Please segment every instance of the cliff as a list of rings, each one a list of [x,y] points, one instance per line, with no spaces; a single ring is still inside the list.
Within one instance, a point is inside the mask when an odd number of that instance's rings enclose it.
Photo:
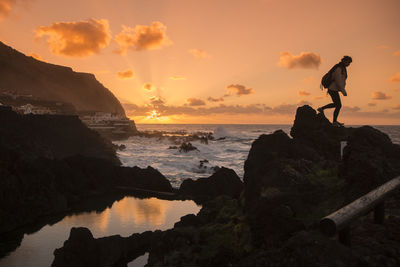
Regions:
[[[0,92],[11,92],[17,95],[31,95],[42,100],[68,102],[72,104],[77,111],[99,111],[115,113],[125,116],[125,111],[116,97],[96,79],[94,74],[73,72],[72,68],[46,63],[27,56],[0,42]]]

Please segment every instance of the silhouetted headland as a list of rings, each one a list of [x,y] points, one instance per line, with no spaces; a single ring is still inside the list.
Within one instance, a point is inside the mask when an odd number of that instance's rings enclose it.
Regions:
[[[173,229],[135,234],[125,238],[114,236],[95,239],[87,228],[72,228],[70,236],[62,248],[54,250],[55,259],[52,266],[88,265],[105,266],[123,265],[146,252],[150,252],[147,266],[398,266],[400,262],[400,218],[398,214],[400,207],[400,195],[398,191],[387,203],[387,221],[382,225],[372,224],[371,218],[362,217],[354,227],[356,234],[351,248],[321,234],[317,228],[320,219],[378,186],[400,174],[400,146],[392,143],[387,135],[369,126],[354,128],[340,128],[332,126],[327,119],[308,106],[298,108],[290,137],[282,131],[260,136],[252,145],[245,164],[244,187],[240,194],[236,192],[231,196],[217,196],[202,188],[206,184],[214,188],[219,185],[211,182],[216,176],[197,182],[200,190],[209,197],[197,215],[192,214],[182,217]],[[195,181],[183,183],[191,186],[186,192],[194,191]],[[341,141],[348,141],[341,158]],[[182,184],[181,191],[186,191]]]

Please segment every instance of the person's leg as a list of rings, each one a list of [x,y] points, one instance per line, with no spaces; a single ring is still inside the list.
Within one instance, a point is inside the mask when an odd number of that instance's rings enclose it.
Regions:
[[[340,98],[339,93],[338,91],[332,91],[330,94],[334,103],[335,107],[335,109],[333,115],[333,122],[337,122],[337,118],[339,114],[341,107],[342,107]]]
[[[325,109],[334,108],[336,107],[334,96],[332,96],[332,92],[333,92],[335,91],[328,90],[328,94],[331,96],[333,103],[328,104],[317,109],[319,112],[323,113],[324,108]]]

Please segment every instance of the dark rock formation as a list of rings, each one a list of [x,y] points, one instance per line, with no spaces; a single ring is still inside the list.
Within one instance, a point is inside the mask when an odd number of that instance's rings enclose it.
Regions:
[[[181,144],[179,148],[179,152],[188,152],[194,150],[199,150],[189,142],[185,142]]]
[[[77,111],[100,111],[119,114],[125,116],[125,112],[117,98],[106,88],[102,84],[98,82],[93,74],[75,72],[70,68],[51,64],[28,57],[23,54],[0,42],[0,92],[11,92],[16,95],[30,95],[44,100],[65,102],[70,103],[75,107]]]
[[[244,220],[243,214],[236,200],[225,197],[219,197],[207,203],[195,218],[188,216],[183,217],[173,230],[149,232],[135,234],[126,238],[116,236],[94,239],[88,229],[72,229],[70,236],[62,248],[58,249],[54,252],[55,258],[52,266],[123,266],[145,252],[149,252],[148,266],[228,266],[237,262],[251,250],[251,237],[249,229]],[[110,250],[109,256],[106,249]]]
[[[199,197],[209,197],[213,198],[220,195],[226,195],[234,198],[238,198],[243,188],[243,183],[234,171],[230,169],[222,167],[212,175],[207,178],[201,178],[197,180],[188,179],[184,180],[180,187],[179,194],[186,196]]]
[[[139,234],[133,234],[132,236],[124,238],[118,235],[96,239],[94,239],[89,229],[81,227],[79,228],[72,228],[71,230],[69,239],[65,242],[63,248],[54,250],[55,258],[51,266],[56,267],[61,267],[74,266],[78,267],[82,266],[96,266],[100,267],[117,266],[126,266],[126,264],[149,250],[151,244],[156,237],[161,234],[158,232],[146,232]]]
[[[392,144],[386,135],[371,127],[363,127],[355,129],[333,127],[321,114],[317,114],[309,105],[298,108],[292,131],[293,140],[280,130],[268,135],[262,135],[253,143],[245,164],[244,185],[244,201],[249,224],[252,229],[255,245],[273,248],[280,247],[299,230],[311,227],[322,217],[334,211],[388,180],[400,174],[399,146]],[[340,159],[340,142],[345,140],[349,142],[345,150],[343,160]]]
[[[42,217],[63,213],[72,209],[81,201],[91,196],[110,194],[117,190],[120,186],[157,191],[172,192],[172,188],[169,182],[161,173],[150,167],[146,169],[122,167],[116,155],[114,146],[108,141],[102,138],[95,132],[89,129],[75,116],[37,115],[19,115],[2,106],[0,110],[0,234],[35,221]]]
[[[0,111],[0,146],[6,149],[15,150],[23,158],[32,159],[42,157],[52,159],[59,159],[78,154],[85,156],[106,159],[118,165],[119,161],[115,153],[115,149],[111,142],[103,138],[97,133],[89,129],[81,122],[77,116],[59,115],[21,115],[9,110],[4,110]]]
[[[387,135],[369,126],[364,126],[354,130],[348,139],[348,143],[344,150],[343,161],[341,168],[341,176],[347,181],[347,194],[349,201],[360,196],[400,174],[400,145],[393,144]]]
[[[362,127],[357,129],[337,128],[324,123],[324,119],[309,107],[300,107],[297,115],[292,139],[281,131],[259,137],[253,144],[245,164],[244,190],[237,199],[226,196],[214,197],[224,192],[237,198],[239,191],[239,186],[230,187],[238,178],[225,168],[208,178],[196,181],[187,180],[181,185],[180,194],[208,196],[211,200],[204,202],[201,210],[198,214],[185,215],[171,230],[142,233],[123,238],[116,236],[94,239],[87,230],[71,233],[70,240],[66,241],[63,248],[56,250],[53,266],[107,266],[122,266],[145,252],[149,252],[148,266],[398,266],[400,257],[399,217],[393,214],[384,225],[377,226],[367,223],[370,218],[365,217],[352,226],[356,227],[353,248],[345,247],[336,241],[320,234],[315,226],[320,218],[339,208],[373,186],[381,184],[393,175],[399,175],[399,147],[391,143],[386,136],[370,127]],[[348,143],[343,160],[338,157],[339,143],[344,135]],[[397,193],[395,200],[398,211],[400,197]],[[325,130],[312,126],[320,122]],[[328,139],[311,141],[311,137]]]

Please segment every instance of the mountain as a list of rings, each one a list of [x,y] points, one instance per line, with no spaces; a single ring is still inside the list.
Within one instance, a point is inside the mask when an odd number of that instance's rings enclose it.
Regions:
[[[78,112],[85,111],[99,111],[119,114],[125,116],[125,112],[122,106],[116,97],[96,79],[94,74],[74,72],[71,68],[47,63],[35,59],[27,56],[8,46],[0,41],[0,93],[8,92],[17,95],[31,95],[42,100],[66,102],[72,104]]]

